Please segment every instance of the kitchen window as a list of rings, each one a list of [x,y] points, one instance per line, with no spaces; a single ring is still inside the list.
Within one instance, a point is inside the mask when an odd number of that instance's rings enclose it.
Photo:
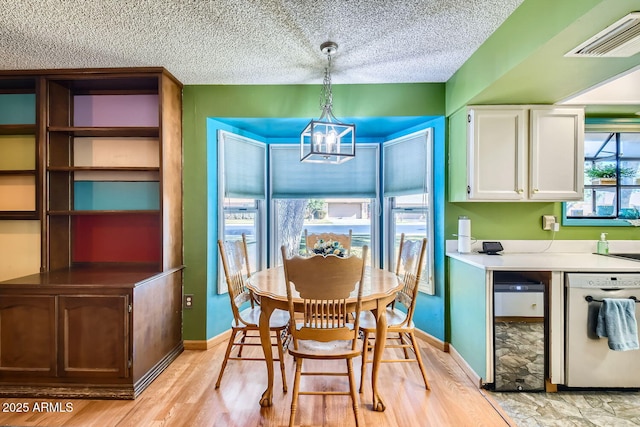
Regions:
[[[585,132],[584,195],[583,201],[568,202],[564,204],[566,225],[593,225],[597,224],[614,225],[630,225],[630,222],[639,220],[640,214],[640,132],[617,131],[613,129],[599,129]]]

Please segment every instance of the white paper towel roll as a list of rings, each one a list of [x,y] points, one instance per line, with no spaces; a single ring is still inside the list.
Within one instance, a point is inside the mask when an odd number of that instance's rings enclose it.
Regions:
[[[469,218],[465,216],[460,216],[458,222],[458,253],[471,253],[471,223]]]

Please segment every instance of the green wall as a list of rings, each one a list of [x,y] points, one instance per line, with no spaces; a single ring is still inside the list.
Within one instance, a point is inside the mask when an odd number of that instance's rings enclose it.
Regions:
[[[640,64],[640,54],[627,58],[565,58],[565,53],[628,13],[640,9],[638,0],[526,0],[508,19],[471,57],[452,77],[446,84],[447,116],[449,120],[447,147],[449,156],[448,171],[447,200],[451,200],[451,192],[466,187],[465,174],[457,172],[466,167],[464,156],[466,149],[466,121],[465,106],[475,104],[552,104]],[[445,237],[450,240],[456,232],[458,215],[468,215],[472,221],[472,235],[478,239],[551,239],[550,232],[541,229],[541,216],[551,214],[561,219],[562,203],[488,203],[467,202],[463,203],[446,203]],[[554,238],[570,240],[597,240],[601,232],[606,231],[610,240],[640,238],[640,229],[627,227],[562,227]]]
[[[185,340],[204,340],[215,336],[229,328],[230,312],[227,295],[217,295],[217,262],[216,242],[217,189],[215,185],[215,158],[217,149],[207,133],[212,118],[237,117],[261,118],[318,117],[320,113],[317,101],[320,91],[320,85],[258,85],[244,86],[194,85],[184,87],[183,99],[184,169],[184,255],[185,262],[184,293],[194,295],[193,308],[184,311],[183,334]],[[443,83],[423,83],[417,84],[335,85],[333,89],[336,116],[361,117],[404,116],[444,116],[444,105],[445,88]],[[438,310],[444,312],[444,299]]]

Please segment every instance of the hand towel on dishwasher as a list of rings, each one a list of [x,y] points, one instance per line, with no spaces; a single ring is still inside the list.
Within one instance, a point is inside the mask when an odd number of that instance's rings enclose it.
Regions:
[[[631,299],[623,299],[603,298],[603,302],[600,308],[596,330],[599,337],[608,337],[608,345],[611,350],[622,351],[639,349],[637,326],[635,314],[635,300]]]

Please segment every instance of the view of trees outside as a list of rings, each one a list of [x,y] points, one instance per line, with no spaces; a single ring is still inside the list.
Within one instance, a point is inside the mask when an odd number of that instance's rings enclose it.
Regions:
[[[303,236],[305,228],[309,233],[317,233],[328,232],[347,235],[350,229],[352,233],[352,242],[351,253],[360,256],[364,245],[371,245],[370,199],[278,199],[276,203],[276,218],[277,234],[280,238],[280,243],[291,249],[287,255],[306,254],[306,248]]]
[[[303,230],[305,217],[309,210],[308,206],[312,204],[306,199],[278,199],[276,202],[278,215],[277,230],[277,234],[280,238],[280,244],[287,248],[287,257],[289,258],[299,253],[298,249],[301,235]]]

